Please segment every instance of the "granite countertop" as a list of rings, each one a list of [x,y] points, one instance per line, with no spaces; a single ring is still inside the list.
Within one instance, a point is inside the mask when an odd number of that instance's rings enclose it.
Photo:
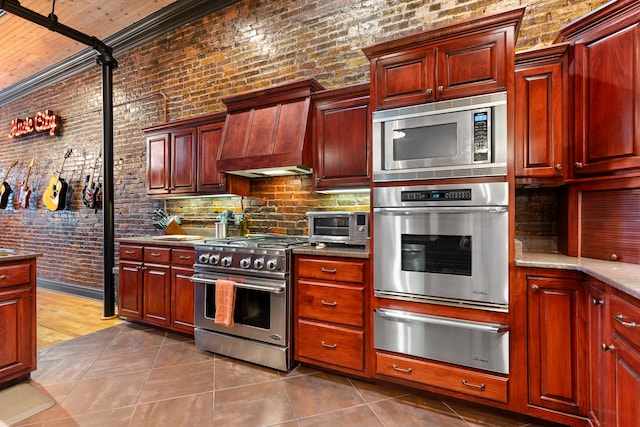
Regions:
[[[115,242],[130,244],[138,244],[150,246],[157,246],[159,245],[164,246],[181,247],[194,248],[194,244],[203,243],[205,238],[211,238],[210,236],[192,235],[145,235],[143,236],[128,237],[122,238],[117,238]]]
[[[293,249],[293,255],[307,255],[318,256],[335,257],[354,258],[369,259],[370,255],[369,251],[363,246],[333,245],[328,244],[322,248],[315,245],[306,246]]]
[[[5,262],[22,260],[40,257],[43,255],[42,253],[4,248],[0,248],[0,263]]]
[[[617,261],[609,261],[578,257],[572,257],[556,253],[538,253],[524,252],[521,258],[515,261],[517,267],[532,267],[574,270],[585,273],[607,284],[636,298],[640,299],[640,265],[636,264],[625,263]]]

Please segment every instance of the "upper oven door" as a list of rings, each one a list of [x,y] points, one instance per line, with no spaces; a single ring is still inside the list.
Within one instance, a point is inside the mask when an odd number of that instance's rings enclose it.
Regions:
[[[377,294],[383,296],[464,301],[506,307],[508,303],[508,213],[506,205],[481,205],[469,206],[470,201],[450,202],[447,206],[379,206],[374,208],[374,287]],[[460,192],[434,192],[430,197],[454,197],[458,194],[471,198],[479,194],[493,198],[496,192],[490,187],[475,184]],[[427,193],[412,191],[412,187],[394,187],[375,190],[399,192],[406,188],[410,197]]]

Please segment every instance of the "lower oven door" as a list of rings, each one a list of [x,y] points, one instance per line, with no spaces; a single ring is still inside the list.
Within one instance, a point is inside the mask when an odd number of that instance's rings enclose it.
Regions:
[[[456,303],[466,301],[496,306],[503,310],[508,304],[508,214],[506,206],[466,206],[462,207],[399,207],[374,209],[374,228],[375,232],[374,247],[374,288],[378,296],[452,300]]]
[[[504,325],[478,322],[412,313],[404,311],[376,308],[374,312],[374,348],[424,358],[505,374],[509,373],[509,329]]]
[[[288,320],[291,314],[289,310],[287,282],[283,280],[273,280],[261,278],[237,278],[207,273],[193,275],[191,279],[194,283],[194,322],[196,327],[244,338],[260,341],[276,345],[285,346],[289,343],[290,326]],[[216,283],[217,279],[233,280],[236,284],[236,294],[234,310],[234,325],[229,327],[215,322],[216,303],[215,298]]]

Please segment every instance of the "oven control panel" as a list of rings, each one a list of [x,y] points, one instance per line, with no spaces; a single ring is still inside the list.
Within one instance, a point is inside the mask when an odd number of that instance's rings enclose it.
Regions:
[[[401,202],[413,202],[436,201],[465,201],[472,200],[472,193],[471,189],[453,189],[449,190],[420,190],[402,191],[401,196]]]

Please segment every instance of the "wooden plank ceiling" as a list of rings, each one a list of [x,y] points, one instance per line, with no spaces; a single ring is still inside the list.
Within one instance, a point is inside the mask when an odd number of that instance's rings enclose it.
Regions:
[[[9,13],[0,18],[0,92],[15,84],[56,64],[84,50],[87,46]],[[58,19],[58,22],[90,36],[103,40],[108,37],[165,7],[175,2],[174,0],[57,0],[53,10]],[[20,5],[46,17],[52,12],[54,0],[21,0]]]

